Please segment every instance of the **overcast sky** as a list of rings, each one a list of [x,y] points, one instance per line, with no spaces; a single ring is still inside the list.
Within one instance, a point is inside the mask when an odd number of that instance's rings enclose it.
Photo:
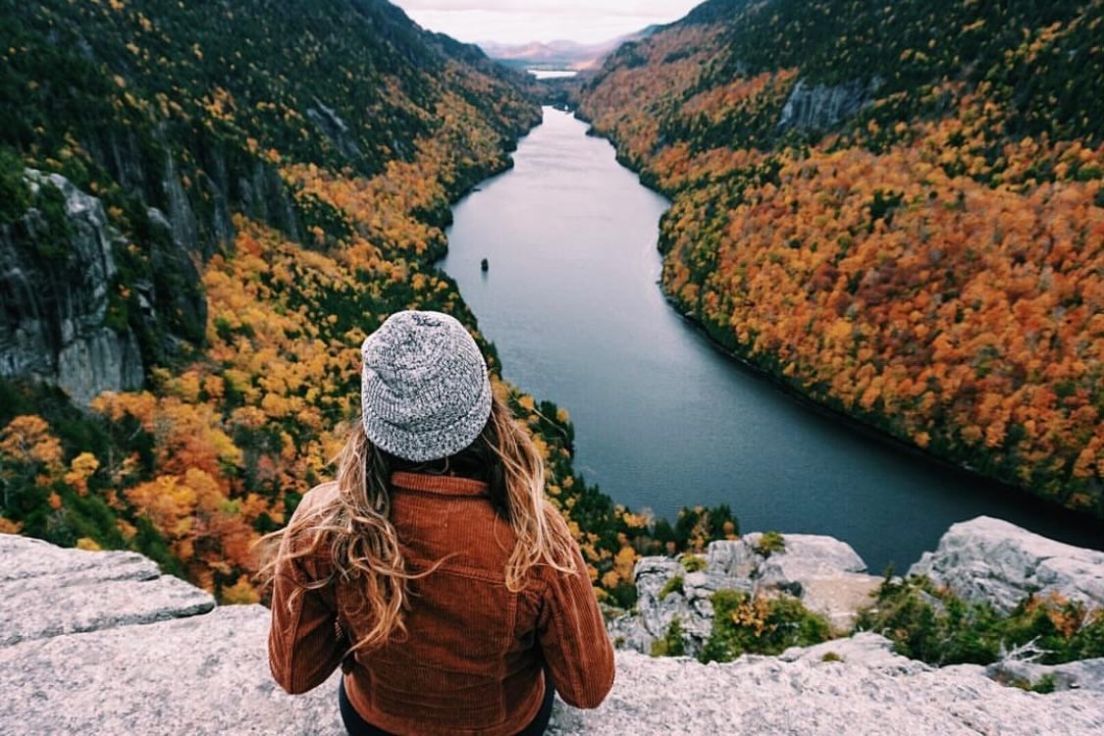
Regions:
[[[445,33],[465,42],[495,41],[505,43],[519,43],[565,39],[586,43],[599,42],[635,31],[654,23],[666,23],[679,19],[702,0],[391,0],[406,11],[411,18],[424,28]]]

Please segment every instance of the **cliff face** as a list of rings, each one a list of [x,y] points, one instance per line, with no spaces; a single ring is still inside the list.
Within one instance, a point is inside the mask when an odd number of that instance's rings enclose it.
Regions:
[[[835,85],[811,84],[802,79],[796,82],[779,115],[778,126],[780,130],[819,131],[828,131],[851,117],[872,101],[881,81],[875,77],[869,83],[857,80]]]
[[[56,384],[83,406],[101,391],[137,389],[143,382],[143,364],[136,336],[128,324],[108,326],[109,296],[118,274],[114,253],[123,238],[108,222],[101,201],[77,189],[71,182],[58,174],[46,175],[28,168],[24,175],[34,201],[60,200],[52,223],[42,209],[32,207],[16,223],[0,226],[0,302],[5,319],[0,322],[0,377],[28,376]]]
[[[1104,552],[1076,547],[1030,533],[1002,520],[986,517],[953,525],[942,538],[937,550],[925,553],[909,570],[909,575],[925,575],[938,585],[945,586],[966,600],[990,602],[998,611],[1009,612],[1028,594],[1057,595],[1069,600],[1080,601],[1094,609],[1104,608]]]
[[[151,562],[133,553],[64,550],[36,540],[0,534],[0,549],[6,564],[0,575],[0,688],[7,705],[0,714],[0,732],[14,736],[57,732],[173,734],[342,734],[336,705],[337,674],[314,692],[288,697],[271,681],[266,662],[267,609],[256,605],[215,607],[209,595],[174,578],[160,576]],[[689,658],[654,658],[631,651],[618,651],[616,684],[605,704],[593,711],[576,711],[557,701],[551,734],[695,734],[738,733],[781,734],[1093,734],[1104,728],[1104,659],[1061,665],[1067,688],[1046,696],[999,684],[981,666],[963,665],[938,669],[892,653],[889,640],[867,633],[806,648],[794,648],[777,657],[745,656],[732,663],[703,665]]]

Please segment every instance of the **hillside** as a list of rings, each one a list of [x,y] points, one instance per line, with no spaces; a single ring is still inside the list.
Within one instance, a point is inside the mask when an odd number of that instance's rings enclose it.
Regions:
[[[413,307],[453,312],[474,331],[498,373],[498,362],[450,279],[432,266],[444,250],[450,203],[484,176],[506,168],[517,137],[540,120],[525,78],[491,63],[478,49],[420,29],[385,0],[293,0],[199,3],[136,0],[5,2],[0,10],[0,305],[0,532],[18,532],[68,546],[137,550],[227,602],[254,602],[252,540],[284,523],[305,491],[324,478],[340,437],[340,423],[358,410],[360,341],[394,310]],[[496,386],[537,439],[549,465],[549,493],[569,518],[604,589],[629,597],[633,549],[615,558],[646,525],[573,476],[568,414],[496,380]],[[671,536],[689,540],[698,514]]]
[[[1088,514],[1104,516],[1104,111],[1103,3],[1098,0],[1064,3],[897,2],[879,5],[846,0],[711,0],[648,38],[622,46],[578,91],[578,111],[617,146],[619,158],[674,201],[661,226],[664,291],[677,308],[696,319],[719,344],[800,392],[938,456]]]

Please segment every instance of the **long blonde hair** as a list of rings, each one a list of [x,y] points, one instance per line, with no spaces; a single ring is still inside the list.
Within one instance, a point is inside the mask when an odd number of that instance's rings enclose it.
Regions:
[[[362,608],[366,607],[373,627],[352,644],[351,651],[367,650],[385,643],[394,634],[405,634],[403,615],[407,602],[407,581],[431,574],[444,560],[420,573],[408,571],[397,532],[390,520],[391,501],[390,476],[393,466],[405,464],[377,448],[367,436],[360,420],[351,424],[345,444],[335,459],[338,491],[329,501],[312,507],[308,513],[296,514],[287,527],[260,538],[265,561],[258,575],[266,586],[271,584],[278,569],[299,558],[322,557],[329,573],[292,590],[288,605],[306,589],[320,589],[339,581],[356,581]],[[516,424],[508,406],[496,394],[486,426],[471,446],[445,461],[473,462],[487,479],[492,504],[514,531],[516,542],[504,570],[506,587],[515,593],[525,587],[532,567],[544,564],[564,573],[576,573],[572,540],[562,517],[544,498],[545,471],[542,460],[529,435]]]

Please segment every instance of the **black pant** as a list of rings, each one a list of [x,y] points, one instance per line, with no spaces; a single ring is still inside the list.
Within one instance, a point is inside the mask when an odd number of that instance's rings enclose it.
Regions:
[[[387,732],[365,721],[349,702],[344,687],[344,677],[340,677],[339,682],[339,703],[340,711],[345,728],[349,736],[393,736]],[[531,722],[520,732],[517,736],[541,736],[545,732],[550,720],[555,692],[550,675],[545,671],[545,692],[541,707]]]

